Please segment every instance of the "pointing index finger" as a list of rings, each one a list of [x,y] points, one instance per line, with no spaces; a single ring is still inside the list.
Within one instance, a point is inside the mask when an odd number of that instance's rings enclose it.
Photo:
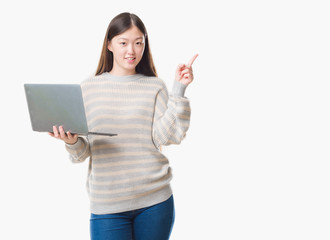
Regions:
[[[198,54],[195,54],[190,60],[187,65],[187,67],[191,67],[193,63],[198,56]]]

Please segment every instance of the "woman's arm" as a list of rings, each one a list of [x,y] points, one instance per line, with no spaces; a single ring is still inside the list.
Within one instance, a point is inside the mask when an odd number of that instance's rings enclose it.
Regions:
[[[162,88],[157,95],[155,109],[154,121],[153,128],[153,139],[154,143],[157,148],[162,145],[176,144],[180,144],[183,139],[184,138],[189,127],[190,119],[190,107],[189,100],[183,96],[186,86],[179,82],[175,81],[173,87],[172,95],[168,97],[168,93],[166,88]]]
[[[165,87],[159,91],[156,98],[154,119],[153,130],[152,134],[154,143],[157,148],[162,145],[177,144],[181,143],[186,134],[189,127],[190,119],[190,115],[191,111],[189,101],[184,95],[186,87],[193,81],[192,65],[198,55],[197,53],[189,62],[187,65],[183,64],[178,65],[175,75],[175,80],[173,86],[172,95],[168,96],[167,88]]]
[[[79,163],[85,161],[85,159],[89,157],[90,155],[90,149],[89,144],[87,139],[83,137],[78,137],[77,142],[74,144],[65,144],[66,150],[69,152],[70,156],[70,160],[74,163]]]
[[[70,159],[73,163],[77,163],[82,162],[88,157],[90,156],[90,149],[88,141],[86,138],[80,137],[79,138],[77,134],[72,135],[70,132],[71,131],[65,132],[62,126],[60,126],[57,130],[57,126],[53,126],[53,133],[49,132],[49,135],[65,142],[66,149],[69,153],[70,155]]]

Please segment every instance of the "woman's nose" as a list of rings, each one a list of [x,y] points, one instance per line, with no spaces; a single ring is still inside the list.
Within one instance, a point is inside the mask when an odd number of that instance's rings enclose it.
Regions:
[[[131,44],[129,44],[128,47],[128,53],[133,54],[134,54],[135,50],[134,51],[134,46]]]

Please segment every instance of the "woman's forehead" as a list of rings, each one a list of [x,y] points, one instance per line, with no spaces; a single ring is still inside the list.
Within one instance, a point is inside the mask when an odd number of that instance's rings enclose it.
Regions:
[[[115,38],[120,39],[124,39],[129,40],[134,39],[132,40],[140,39],[138,38],[142,39],[144,38],[144,34],[135,26],[133,25],[132,27],[128,29],[124,32],[115,36]]]

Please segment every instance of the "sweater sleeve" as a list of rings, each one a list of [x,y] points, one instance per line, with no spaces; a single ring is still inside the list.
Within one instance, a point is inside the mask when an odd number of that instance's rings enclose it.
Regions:
[[[154,121],[153,128],[153,140],[156,147],[158,148],[162,145],[179,144],[184,138],[189,127],[190,119],[190,112],[191,112],[189,100],[188,98],[184,97],[186,87],[187,86],[177,81],[174,81],[172,93],[169,97],[167,90],[165,86],[159,91],[156,98],[155,107]]]
[[[71,145],[69,144],[65,144],[66,149],[69,153],[70,159],[73,163],[77,163],[82,162],[87,158],[90,156],[90,147],[87,139],[82,137],[78,137],[78,139],[76,143]]]

